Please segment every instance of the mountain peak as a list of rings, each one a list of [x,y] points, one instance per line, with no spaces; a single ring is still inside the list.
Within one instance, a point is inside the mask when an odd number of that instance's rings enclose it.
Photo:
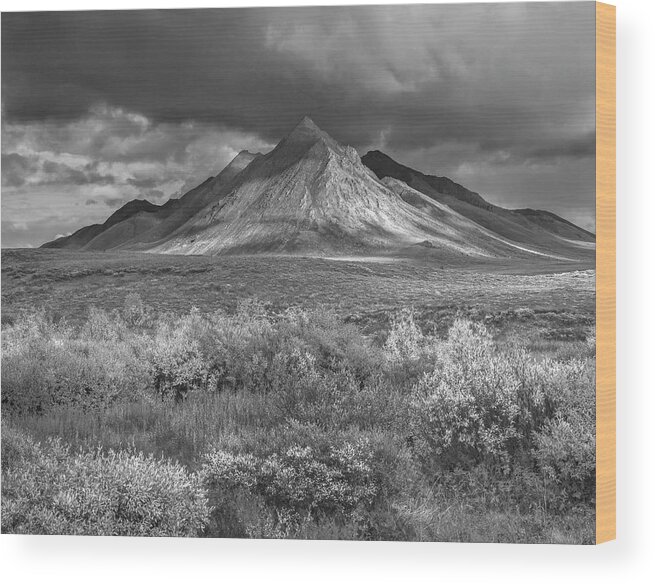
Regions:
[[[160,206],[156,205],[145,199],[133,199],[125,204],[116,211],[105,221],[104,225],[110,226],[120,222],[142,211],[149,212],[154,212],[160,210]]]
[[[322,131],[309,116],[304,116],[300,122],[296,125],[295,129],[304,128],[309,130],[318,132],[322,132]]]
[[[305,116],[284,139],[279,142],[272,154],[279,156],[288,161],[294,160],[301,156],[315,145],[320,143],[331,149],[336,150],[340,148],[337,142],[330,136],[316,125],[309,117]]]
[[[321,139],[331,142],[335,141],[325,132],[318,127],[311,118],[305,116],[294,128],[283,141],[288,142],[304,141],[302,142],[315,141]]]

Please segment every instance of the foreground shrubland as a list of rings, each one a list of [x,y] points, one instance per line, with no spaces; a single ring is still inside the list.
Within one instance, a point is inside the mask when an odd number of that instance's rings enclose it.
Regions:
[[[206,495],[197,477],[189,473],[179,464],[130,451],[109,451],[73,452],[58,439],[49,439],[45,445],[36,444],[31,438],[10,427],[3,432],[3,458],[8,458],[3,474],[2,526],[4,532],[42,534],[153,536],[194,536],[205,526],[209,513]]]
[[[329,312],[291,310],[273,315],[257,302],[242,302],[235,314],[154,314],[136,297],[128,297],[124,309],[110,313],[93,309],[81,327],[53,321],[43,311],[24,315],[2,330],[2,528],[4,532],[242,537],[285,537],[418,540],[592,542],[594,529],[595,419],[593,342],[573,342],[561,357],[532,356],[519,342],[498,343],[482,324],[457,319],[445,337],[423,333],[409,311],[394,315],[383,343],[373,341]]]

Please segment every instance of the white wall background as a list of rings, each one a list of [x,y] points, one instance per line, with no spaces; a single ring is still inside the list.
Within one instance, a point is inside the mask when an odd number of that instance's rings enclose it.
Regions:
[[[655,444],[654,437],[655,387],[653,376],[655,325],[653,314],[655,251],[655,147],[655,31],[655,3],[650,0],[613,0],[617,6],[618,68],[618,276],[618,541],[598,547],[575,547],[555,546],[367,543],[210,540],[182,540],[16,536],[0,536],[0,576],[7,582],[48,582],[148,583],[229,582],[396,582],[483,582],[488,583],[655,582]],[[60,10],[258,5],[300,5],[312,2],[220,1],[194,0],[187,5],[179,0],[128,0],[72,1],[0,0],[2,10]],[[320,0],[321,5],[348,3]],[[359,0],[359,4],[388,3]]]

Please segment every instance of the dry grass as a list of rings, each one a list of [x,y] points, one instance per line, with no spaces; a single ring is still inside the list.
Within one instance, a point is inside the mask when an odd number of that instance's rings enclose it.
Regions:
[[[44,306],[54,315],[78,322],[84,321],[90,305],[110,310],[120,308],[127,294],[136,293],[158,312],[186,313],[193,305],[205,314],[220,309],[233,312],[241,299],[256,297],[271,309],[327,307],[370,333],[387,330],[389,313],[403,307],[414,307],[420,325],[444,334],[457,316],[476,320],[485,319],[485,324],[501,331],[508,327],[518,328],[519,336],[536,333],[542,338],[573,340],[583,338],[594,323],[595,307],[595,275],[586,265],[534,262],[525,265],[487,264],[483,266],[444,266],[418,261],[341,261],[325,259],[266,256],[233,257],[177,256],[131,253],[112,253],[70,252],[59,250],[2,250],[2,315],[5,322],[11,322],[21,310]]]

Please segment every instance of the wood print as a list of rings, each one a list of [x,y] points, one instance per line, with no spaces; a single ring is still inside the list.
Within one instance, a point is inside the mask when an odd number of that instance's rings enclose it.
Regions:
[[[615,538],[614,126],[614,8],[590,2],[519,3],[2,13],[2,533],[25,534],[590,544]]]

